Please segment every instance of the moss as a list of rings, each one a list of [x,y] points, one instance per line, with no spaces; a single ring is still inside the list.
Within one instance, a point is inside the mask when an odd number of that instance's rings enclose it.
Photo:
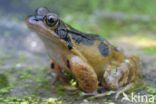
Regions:
[[[143,50],[146,54],[155,55],[156,55],[156,46],[149,46],[151,47],[147,47],[143,48]]]
[[[3,74],[0,74],[0,89],[5,87],[9,87],[7,86],[9,85],[7,76]]]
[[[1,88],[0,91],[0,96],[2,96],[6,95],[10,93],[11,87],[4,87],[6,88]]]
[[[32,96],[26,96],[22,98],[20,98],[11,96],[9,97],[4,98],[0,97],[0,104],[39,104],[37,103],[46,104],[62,104],[62,101],[60,99],[54,98],[49,97],[51,98],[43,98]]]
[[[156,95],[156,88],[155,88],[151,86],[147,86],[146,89],[146,91],[150,94]]]

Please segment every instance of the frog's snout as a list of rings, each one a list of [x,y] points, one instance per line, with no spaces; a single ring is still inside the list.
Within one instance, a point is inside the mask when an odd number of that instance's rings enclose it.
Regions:
[[[34,25],[38,23],[39,21],[43,21],[43,16],[28,16],[25,20],[28,25]]]
[[[25,20],[27,24],[33,24],[37,21],[39,20],[36,20],[35,16],[28,16],[28,18],[27,16]]]

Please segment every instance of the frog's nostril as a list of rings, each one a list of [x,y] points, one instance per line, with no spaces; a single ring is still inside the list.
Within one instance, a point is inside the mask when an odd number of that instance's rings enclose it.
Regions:
[[[35,17],[33,16],[29,16],[27,19],[28,22],[32,23],[35,19]]]
[[[37,22],[38,21],[40,20],[34,16],[30,16],[27,18],[27,22],[33,24]]]
[[[36,21],[40,21],[39,20],[35,18],[34,20]]]

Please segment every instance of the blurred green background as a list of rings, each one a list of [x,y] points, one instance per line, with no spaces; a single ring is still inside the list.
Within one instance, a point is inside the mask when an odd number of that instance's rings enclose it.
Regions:
[[[1,0],[0,2],[1,15],[14,16],[15,19],[19,18],[17,19],[23,20],[24,16],[26,16],[32,14],[36,8],[41,7],[47,7],[56,13],[60,15],[63,20],[75,27],[81,30],[82,29],[85,31],[89,31],[101,34],[105,36],[107,36],[114,33],[115,32],[127,32],[129,33],[142,31],[140,32],[154,31],[156,30],[155,21],[156,21],[155,16],[155,11],[156,11],[155,7],[156,1],[154,0],[149,0],[151,1],[145,0],[84,0],[78,0],[74,1],[64,0],[22,0]]]
[[[48,72],[49,68],[50,60],[42,43],[40,39],[36,35],[36,34],[28,29],[24,21],[27,16],[33,14],[38,7],[47,7],[52,11],[59,15],[60,18],[68,24],[77,29],[83,32],[94,33],[98,34],[107,39],[116,46],[122,49],[125,53],[129,55],[133,54],[137,55],[141,58],[142,68],[142,73],[143,75],[142,80],[149,85],[136,91],[135,93],[146,94],[151,94],[156,95],[156,52],[156,0],[0,0],[0,103],[4,104],[10,102],[14,103],[25,102],[33,103],[38,101],[47,104],[47,102],[56,103],[71,103],[75,102],[78,103],[82,103],[85,101],[81,97],[77,97],[77,95],[71,95],[70,97],[67,91],[65,94],[61,87],[58,87],[56,92],[52,90],[49,80],[52,80]],[[92,101],[87,103],[110,102],[115,102],[111,97],[110,98]]]

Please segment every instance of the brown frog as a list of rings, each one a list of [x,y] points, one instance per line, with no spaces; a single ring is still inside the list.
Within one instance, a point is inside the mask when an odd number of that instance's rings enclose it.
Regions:
[[[35,13],[35,14],[26,18],[26,22],[29,28],[38,33],[39,38],[40,37],[44,44],[47,50],[49,56],[52,60],[52,62],[51,66],[59,77],[66,71],[71,72],[74,77],[77,81],[78,85],[78,88],[87,93],[96,91],[99,85],[105,88],[112,90],[117,90],[131,83],[132,83],[138,79],[140,75],[139,68],[140,70],[140,62],[138,57],[136,56],[125,56],[125,54],[119,50],[106,40],[100,37],[99,35],[84,33],[77,30],[63,22],[56,14],[49,11],[48,9],[44,8],[38,8]]]

